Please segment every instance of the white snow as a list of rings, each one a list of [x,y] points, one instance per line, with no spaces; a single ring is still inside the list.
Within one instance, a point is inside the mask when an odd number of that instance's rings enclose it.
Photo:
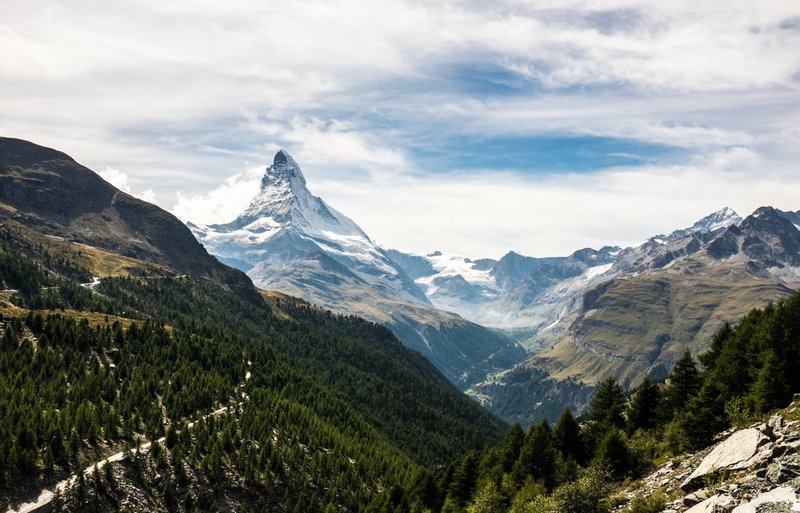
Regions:
[[[453,277],[460,274],[467,282],[471,284],[489,287],[495,287],[494,279],[489,270],[480,270],[475,268],[475,264],[466,257],[456,255],[444,254],[437,252],[425,257],[437,272],[436,274],[418,279],[416,283],[426,287],[435,289],[431,282],[440,277]]]
[[[611,269],[614,263],[609,263],[607,264],[591,267],[584,272],[583,276],[587,281],[592,279],[605,273]]]
[[[261,183],[261,188],[249,205],[235,221],[226,224],[192,227],[193,234],[211,253],[221,257],[242,260],[254,265],[262,261],[274,246],[272,240],[276,235],[289,231],[295,240],[307,245],[309,249],[316,247],[322,252],[338,261],[369,283],[391,290],[395,290],[403,297],[413,294],[397,278],[400,272],[357,224],[325,203],[322,199],[311,194],[298,164],[286,152],[279,152],[273,164],[268,167]],[[267,278],[256,273],[250,277],[255,280],[257,285],[263,285],[259,280]]]

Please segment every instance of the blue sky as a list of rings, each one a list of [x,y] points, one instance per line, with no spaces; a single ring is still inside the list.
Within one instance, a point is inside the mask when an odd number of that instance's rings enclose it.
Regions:
[[[800,210],[800,3],[792,0],[741,1],[563,0],[434,1],[384,0],[366,3],[353,0],[308,1],[180,0],[159,5],[141,0],[71,3],[33,0],[4,5],[0,36],[0,133],[59,148],[126,190],[196,222],[226,221],[245,207],[274,151],[286,148],[302,166],[312,191],[352,218],[381,244],[419,253],[440,249],[473,257],[498,257],[509,250],[537,256],[565,254],[580,247],[636,243],[651,235],[687,225],[710,212],[729,205],[744,215],[762,204]]]

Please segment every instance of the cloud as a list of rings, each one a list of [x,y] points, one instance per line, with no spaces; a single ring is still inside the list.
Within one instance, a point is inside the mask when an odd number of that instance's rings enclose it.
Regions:
[[[33,0],[4,4],[0,32],[0,133],[59,148],[118,184],[189,219],[212,223],[231,219],[248,202],[263,168],[278,148],[287,148],[300,162],[313,190],[353,217],[379,240],[423,251],[434,245],[479,256],[513,246],[533,254],[569,250],[575,241],[630,240],[681,225],[721,203],[745,210],[758,203],[780,204],[796,182],[788,172],[800,157],[800,36],[800,3],[780,0],[674,0],[499,0],[495,2],[387,0],[366,3],[355,0],[254,1],[179,0],[166,3],[121,0],[111,9],[97,0],[66,4],[52,0]],[[492,163],[494,147],[513,152],[535,138],[588,137],[625,140],[624,151],[641,144],[630,168],[584,170],[578,178],[567,170],[525,166],[525,152],[495,157],[520,163],[514,173],[500,173]],[[466,172],[460,158],[466,144],[471,154],[481,153],[487,169]],[[647,145],[681,149],[659,153]]]
[[[107,166],[105,170],[98,173],[103,179],[117,188],[125,192],[130,193],[130,187],[128,181],[128,175],[120,170]]]
[[[211,224],[231,221],[248,206],[250,201],[259,189],[260,178],[264,172],[264,168],[254,167],[242,173],[238,173],[231,176],[220,185],[206,192],[186,194],[180,191],[176,191],[176,201],[171,211],[176,216],[184,222],[190,221],[201,224]]]
[[[385,169],[400,169],[408,166],[405,156],[400,150],[393,148],[378,140],[374,134],[361,130],[351,122],[337,119],[323,120],[313,117],[306,119],[296,116],[287,123],[269,122],[260,122],[257,116],[249,115],[252,129],[263,134],[268,138],[267,146],[274,150],[289,149],[295,158],[307,164],[319,164],[364,169],[378,168]]]
[[[612,169],[590,175],[531,176],[488,171],[467,176],[432,176],[413,178],[385,175],[382,179],[359,184],[321,183],[314,191],[336,208],[352,218],[372,237],[383,245],[423,254],[438,249],[473,257],[499,257],[509,250],[536,256],[566,255],[584,246],[599,247],[606,244],[631,245],[657,234],[692,225],[697,219],[728,205],[745,216],[761,205],[796,210],[800,187],[791,170],[763,172],[758,176],[745,172],[742,164],[752,157],[732,149],[727,159],[720,157],[713,159],[716,169],[707,164],[663,167],[651,166],[634,169]]]
[[[152,188],[137,192],[133,192],[129,183],[129,178],[128,174],[118,169],[107,167],[104,171],[97,172],[100,176],[100,177],[123,192],[130,194],[149,203],[157,203],[157,194]]]

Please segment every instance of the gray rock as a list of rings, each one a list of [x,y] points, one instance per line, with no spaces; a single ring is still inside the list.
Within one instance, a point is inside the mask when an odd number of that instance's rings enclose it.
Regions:
[[[736,505],[736,501],[729,495],[715,495],[689,509],[684,513],[727,513],[732,511]]]
[[[691,493],[685,496],[683,500],[683,505],[688,507],[693,506],[702,502],[709,498],[709,494],[707,490],[701,490],[694,493]]]
[[[720,443],[705,457],[694,471],[684,482],[681,486],[681,490],[688,491],[697,489],[702,482],[704,476],[721,469],[742,469],[749,468],[768,459],[771,453],[771,445],[767,436],[757,429],[749,428],[734,432],[730,437]]]
[[[767,422],[767,424],[774,432],[779,431],[783,426],[783,417],[779,415],[772,415]]]
[[[793,489],[787,486],[782,486],[760,494],[753,498],[750,502],[742,504],[733,509],[733,513],[755,513],[769,510],[764,506],[779,504],[788,507],[779,509],[773,508],[768,508],[774,511],[796,511],[800,510],[800,500]]]
[[[796,458],[784,458],[784,459],[772,462],[768,467],[764,476],[767,480],[774,484],[781,484],[794,478],[800,476],[800,462],[798,462]]]

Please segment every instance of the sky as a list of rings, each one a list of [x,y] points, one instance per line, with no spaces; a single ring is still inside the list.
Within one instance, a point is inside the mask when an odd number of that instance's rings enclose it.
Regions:
[[[420,254],[438,250],[474,257],[499,257],[510,250],[533,256],[566,255],[578,248],[633,244],[686,225],[727,205],[744,216],[763,204],[794,211],[800,207],[800,3],[795,0],[545,0],[443,1],[375,0],[258,1],[252,0],[0,1],[0,135],[21,138],[64,151],[122,189],[173,212],[182,219],[201,223],[228,222],[247,206],[276,150],[285,149],[299,162],[312,192],[357,222],[380,245]]]

